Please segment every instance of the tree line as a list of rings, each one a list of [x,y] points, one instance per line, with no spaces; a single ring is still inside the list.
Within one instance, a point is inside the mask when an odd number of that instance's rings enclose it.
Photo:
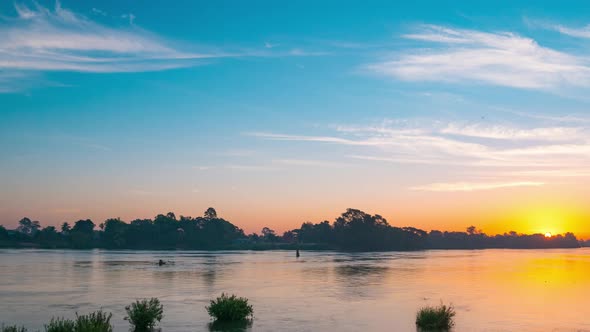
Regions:
[[[348,209],[332,222],[326,221],[317,223],[305,222],[299,228],[287,231],[280,235],[268,227],[264,227],[260,233],[245,234],[243,230],[225,219],[219,217],[214,208],[208,208],[201,217],[176,217],[175,213],[159,214],[153,219],[137,219],[127,223],[118,218],[111,218],[97,225],[90,219],[76,221],[73,225],[65,221],[59,229],[53,226],[41,227],[40,222],[25,218],[20,220],[16,229],[9,230],[0,225],[0,247],[72,248],[77,249],[102,248],[109,249],[191,249],[206,250],[229,249],[327,249],[353,251],[375,251],[398,250],[511,248],[573,248],[588,244],[578,240],[573,233],[546,237],[542,234],[520,234],[513,232],[495,235],[488,235],[473,226],[468,227],[465,232],[452,232],[433,230],[429,232],[413,227],[398,227],[390,225],[386,219],[379,215],[372,215],[356,209]]]

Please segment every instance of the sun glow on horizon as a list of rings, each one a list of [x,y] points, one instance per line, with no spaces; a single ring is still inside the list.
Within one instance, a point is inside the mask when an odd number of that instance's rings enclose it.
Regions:
[[[584,219],[584,214],[578,211],[576,207],[552,203],[554,204],[547,203],[546,206],[539,206],[539,204],[524,206],[514,216],[514,224],[525,233],[536,234],[543,234],[545,237],[550,238],[558,234],[563,234],[567,232],[572,232],[577,235],[586,235],[581,226]]]

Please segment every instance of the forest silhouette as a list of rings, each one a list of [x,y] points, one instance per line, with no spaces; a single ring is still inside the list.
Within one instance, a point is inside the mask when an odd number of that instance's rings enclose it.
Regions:
[[[0,225],[0,247],[10,248],[21,247],[89,249],[93,248],[116,249],[167,249],[224,250],[305,249],[357,251],[380,251],[438,249],[531,248],[573,248],[589,244],[577,239],[573,233],[569,233],[547,237],[542,234],[521,234],[514,232],[495,235],[488,235],[473,226],[468,227],[465,232],[453,232],[434,230],[429,232],[413,227],[398,227],[390,225],[381,215],[372,215],[356,209],[348,209],[332,222],[326,221],[317,223],[305,222],[300,228],[287,231],[280,235],[268,227],[264,227],[260,233],[245,234],[243,230],[225,219],[219,217],[214,208],[208,208],[202,217],[176,217],[175,213],[159,214],[153,219],[137,219],[127,223],[118,218],[108,219],[98,225],[89,219],[77,221],[71,225],[65,221],[58,230],[55,226],[41,227],[40,222],[25,218],[20,220],[16,229],[9,230]]]

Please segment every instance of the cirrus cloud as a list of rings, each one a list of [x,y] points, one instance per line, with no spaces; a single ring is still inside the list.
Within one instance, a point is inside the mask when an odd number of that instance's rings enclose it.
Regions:
[[[390,58],[366,66],[371,71],[405,81],[423,81],[456,83],[475,82],[517,88],[550,90],[565,87],[590,87],[590,65],[587,58],[541,46],[536,40],[508,32],[486,32],[464,29],[456,29],[434,25],[420,25],[415,33],[407,34],[402,37],[414,41],[420,46],[414,49],[397,52]]]
[[[545,184],[542,182],[526,182],[523,181],[519,182],[490,182],[486,183],[468,182],[446,183],[434,183],[426,185],[409,188],[416,191],[452,192],[469,192],[474,191],[498,189],[503,188],[520,187],[541,186]]]
[[[56,2],[55,9],[49,9],[36,4],[34,9],[15,3],[17,17],[4,19],[0,27],[0,68],[15,70],[40,70],[51,71],[55,70],[89,72],[126,72],[160,70],[193,65],[189,60],[217,57],[225,55],[220,53],[183,51],[164,39],[135,26],[107,27],[62,7],[59,2]]]
[[[315,56],[325,54],[295,48],[288,50],[264,50],[237,48],[221,50],[217,47],[176,42],[155,34],[140,27],[135,23],[136,17],[132,14],[124,14],[114,23],[103,24],[113,17],[98,8],[92,8],[93,17],[102,21],[93,20],[85,16],[62,7],[58,0],[53,8],[47,8],[36,3],[32,6],[15,3],[16,16],[12,17],[0,16],[0,93],[13,92],[22,90],[32,85],[26,80],[41,83],[36,73],[62,71],[92,73],[113,73],[158,71],[195,66],[205,64],[211,59],[233,57]],[[12,78],[16,75],[20,75],[18,83]]]
[[[308,144],[326,144],[343,146],[343,157],[367,162],[390,163],[394,165],[412,164],[417,165],[433,165],[438,172],[443,169],[448,170],[440,173],[449,177],[428,185],[410,186],[411,190],[428,191],[466,191],[499,189],[509,187],[540,186],[555,178],[586,177],[589,173],[572,170],[583,169],[590,161],[590,128],[578,125],[574,126],[551,126],[546,123],[526,126],[507,123],[473,123],[447,122],[427,120],[396,119],[373,125],[348,125],[331,126],[336,130],[330,135],[301,135],[270,133],[248,133],[248,135],[271,141],[296,141]],[[459,175],[463,181],[459,182],[447,181]],[[482,182],[482,177],[493,182]],[[507,182],[506,176],[512,177]]]

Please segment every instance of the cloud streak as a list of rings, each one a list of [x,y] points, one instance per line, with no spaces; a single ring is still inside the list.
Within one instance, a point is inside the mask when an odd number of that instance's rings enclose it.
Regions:
[[[421,191],[444,192],[467,192],[498,189],[520,187],[537,187],[545,184],[542,182],[496,182],[486,183],[464,182],[459,182],[455,183],[434,183],[422,186],[411,187],[410,190]]]
[[[531,140],[554,141],[565,141],[583,137],[584,135],[581,128],[573,127],[543,127],[527,129],[516,128],[498,125],[490,126],[486,126],[479,124],[460,125],[462,124],[451,123],[446,127],[441,129],[440,133],[455,135],[472,137],[485,138],[504,140]]]
[[[106,25],[64,8],[58,0],[53,8],[47,8],[35,3],[33,7],[16,3],[15,8],[17,15],[13,17],[0,17],[0,93],[15,92],[23,89],[30,85],[19,81],[37,81],[36,73],[55,71],[67,71],[91,73],[112,73],[158,71],[195,66],[205,64],[208,59],[232,57],[314,56],[324,53],[295,49],[281,51],[242,49],[235,51],[225,51],[218,48],[183,44],[165,39],[141,28],[134,23],[136,17],[132,14],[125,14],[119,17],[118,25]],[[97,8],[92,8],[94,18],[108,20],[111,16]],[[14,81],[15,73],[19,74],[18,81]],[[128,21],[125,25],[121,17]]]
[[[425,163],[436,163],[446,161],[450,163],[489,166],[506,164],[510,165],[524,162],[542,164],[554,157],[566,157],[585,158],[590,157],[590,131],[584,127],[540,127],[524,128],[501,124],[424,122],[415,124],[401,121],[374,126],[337,126],[335,135],[328,136],[298,135],[258,132],[246,134],[268,140],[310,142],[344,145],[354,147],[373,147],[390,155],[373,158],[374,160]],[[370,160],[370,156],[351,153],[356,158]]]
[[[335,168],[351,166],[350,164],[334,162],[322,160],[297,159],[296,159],[276,159],[272,160],[272,164],[278,164],[282,165],[300,167],[298,166],[309,167],[326,167]]]
[[[562,87],[590,87],[590,67],[586,58],[541,46],[535,40],[508,32],[491,33],[464,29],[455,29],[434,25],[420,25],[415,33],[407,34],[402,37],[416,42],[419,47],[397,53],[394,57],[365,66],[371,71],[405,81],[420,81],[462,83],[475,82],[517,88],[550,90]]]
[[[590,25],[586,25],[586,26],[580,28],[576,28],[568,27],[561,25],[551,25],[547,27],[566,35],[573,37],[588,39],[590,39]]]
[[[553,178],[588,177],[588,172],[571,172],[572,169],[584,169],[590,161],[590,128],[583,126],[564,126],[562,122],[557,126],[530,126],[526,127],[503,123],[477,123],[398,119],[384,121],[380,124],[363,126],[359,125],[335,126],[332,135],[300,135],[269,133],[250,133],[250,135],[264,140],[298,142],[312,144],[343,145],[343,157],[370,162],[390,163],[394,165],[430,165],[436,167],[437,172],[444,169],[458,171],[466,181],[474,174],[465,173],[465,169],[477,168],[477,181],[453,183],[441,182],[425,186],[413,187],[412,190],[429,191],[469,191],[495,189],[514,186],[539,186]],[[492,183],[480,182],[481,177],[496,178],[505,175],[511,175],[510,182]]]
[[[223,54],[188,52],[179,50],[162,39],[135,26],[126,26],[113,28],[102,25],[61,7],[58,1],[53,10],[37,5],[32,9],[23,5],[15,4],[18,16],[4,21],[0,28],[0,69],[25,70],[99,72],[126,72],[160,70],[195,65],[193,60],[223,56]]]

